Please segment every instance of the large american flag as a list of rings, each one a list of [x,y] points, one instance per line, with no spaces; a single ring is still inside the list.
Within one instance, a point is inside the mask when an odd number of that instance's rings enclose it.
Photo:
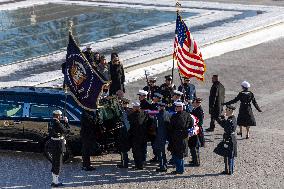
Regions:
[[[206,66],[196,42],[193,38],[191,34],[186,25],[182,19],[179,13],[177,13],[176,28],[175,34],[176,33],[174,45],[174,51],[173,56],[177,63],[179,71],[184,77],[188,78],[195,77],[200,80],[204,81],[204,73],[206,70]]]

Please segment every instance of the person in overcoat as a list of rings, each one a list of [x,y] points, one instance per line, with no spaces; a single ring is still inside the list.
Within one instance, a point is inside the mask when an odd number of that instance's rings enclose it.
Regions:
[[[225,88],[221,83],[219,80],[219,76],[217,75],[213,75],[212,78],[212,82],[213,84],[210,90],[209,103],[209,113],[211,116],[210,127],[206,129],[207,132],[211,132],[214,131],[215,127],[215,122],[217,118],[221,115],[223,109],[223,105],[225,98]]]
[[[125,75],[123,66],[119,59],[118,54],[117,56],[113,56],[113,57],[110,64],[110,76],[111,82],[109,92],[110,96],[115,95],[118,90],[123,90],[121,91],[125,92],[124,81],[125,83]]]
[[[237,139],[236,141],[235,131],[237,127],[237,122],[235,117],[234,114],[235,107],[231,106],[232,105],[227,105],[226,108],[225,115],[218,118],[217,121],[224,130],[223,139],[214,150],[215,153],[224,157],[225,169],[226,170],[221,173],[224,174],[229,174],[229,175],[233,174],[234,170],[234,158],[237,157]]]
[[[94,118],[94,112],[86,110],[83,110],[81,117],[81,128],[80,133],[82,145],[82,170],[88,171],[92,171],[96,169],[95,168],[91,166],[90,156],[95,154],[95,153],[97,149],[98,145],[96,145],[96,135],[95,133],[96,121]]]
[[[193,127],[193,120],[189,112],[183,111],[183,106],[185,105],[181,102],[176,102],[175,105],[176,113],[171,116],[170,123],[169,128],[168,128],[170,140],[169,149],[171,152],[175,166],[176,166],[176,171],[172,172],[172,173],[177,174],[183,174],[184,172],[184,157],[186,157],[188,152],[188,129],[192,127]]]
[[[202,106],[201,107],[202,100],[201,98],[197,98],[193,100],[193,109],[191,113],[193,115],[197,117],[198,119],[199,132],[198,134],[200,145],[200,147],[204,147],[205,145],[205,140],[203,128],[204,114],[204,112]]]
[[[249,128],[250,130],[250,126],[256,126],[256,120],[255,120],[251,105],[251,103],[253,104],[256,109],[260,112],[262,112],[255,99],[254,95],[251,91],[247,90],[250,88],[250,83],[246,81],[245,81],[241,83],[242,89],[242,91],[232,100],[225,103],[224,104],[224,105],[228,105],[233,104],[239,101],[240,101],[240,105],[239,112],[237,120],[237,123],[240,127],[240,132],[237,134],[242,136],[242,127],[246,127],[247,132],[246,134],[246,138],[249,139],[250,135]]]
[[[147,148],[147,128],[152,124],[152,120],[150,119],[149,115],[144,112],[144,111],[140,109],[140,103],[138,102],[134,102],[133,105],[133,111],[129,114],[128,119],[130,126],[129,133],[129,137],[131,144],[133,156],[135,164],[135,169],[139,169],[139,170],[143,169],[143,165],[146,158],[146,156],[147,150],[144,148]]]
[[[167,170],[167,160],[166,155],[165,148],[167,137],[167,130],[169,126],[170,122],[170,118],[171,116],[169,112],[167,112],[165,108],[166,104],[162,102],[160,102],[159,104],[158,102],[158,107],[159,113],[155,115],[154,120],[155,125],[156,123],[156,134],[153,146],[157,155],[159,163],[159,165],[158,169],[155,170],[158,172],[166,172]]]

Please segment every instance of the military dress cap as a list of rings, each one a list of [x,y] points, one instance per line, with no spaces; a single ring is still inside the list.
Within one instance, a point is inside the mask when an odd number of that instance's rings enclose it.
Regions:
[[[52,112],[54,113],[52,114],[57,115],[62,115],[62,111],[60,110],[56,110]]]
[[[137,94],[137,95],[146,96],[148,95],[148,92],[144,90],[139,90]]]
[[[250,83],[246,81],[243,81],[241,84],[241,86],[246,88],[250,88]]]
[[[91,49],[91,47],[92,49],[91,44],[87,44],[89,45],[86,45],[86,49]]]
[[[235,110],[236,108],[234,106],[230,105],[226,105],[226,108],[231,110]]]
[[[173,91],[174,95],[177,95],[180,96],[184,94],[180,91],[176,90],[175,90]]]
[[[184,77],[182,78],[185,80],[190,81],[190,78]]]
[[[177,107],[184,106],[184,103],[179,101],[178,102],[174,102],[174,105]]]
[[[157,79],[157,77],[153,76],[149,76],[148,79],[150,81],[156,81]]]
[[[130,102],[130,100],[126,98],[122,97],[124,98],[121,98],[121,102],[124,104],[129,104]]]
[[[201,98],[195,98],[194,101],[198,103],[200,103],[204,100]]]
[[[133,103],[132,101],[132,106],[135,107],[140,107],[140,102],[138,101],[134,101]]]
[[[172,80],[172,76],[170,75],[168,75],[164,77],[166,78],[164,79],[168,80]]]
[[[163,95],[159,93],[154,93],[154,97],[163,98]]]

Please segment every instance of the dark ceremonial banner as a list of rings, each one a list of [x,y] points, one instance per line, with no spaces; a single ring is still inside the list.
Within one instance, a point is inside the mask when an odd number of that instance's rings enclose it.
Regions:
[[[74,39],[71,32],[69,32],[69,42],[67,47],[66,64],[65,72],[64,77],[66,85],[74,98],[79,105],[83,108],[87,110],[95,110],[97,107],[99,97],[103,87],[107,83],[92,67],[84,56]]]

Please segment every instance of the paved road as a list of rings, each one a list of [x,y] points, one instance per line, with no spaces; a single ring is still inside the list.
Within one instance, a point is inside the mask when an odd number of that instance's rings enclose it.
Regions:
[[[222,138],[222,131],[218,126],[215,133],[206,133],[207,147],[201,150],[201,158],[202,166],[197,168],[186,167],[186,174],[179,176],[174,176],[167,173],[156,173],[154,165],[147,164],[146,169],[142,171],[124,170],[117,169],[115,165],[119,159],[119,155],[110,155],[93,158],[93,164],[97,167],[97,171],[87,173],[80,170],[80,159],[75,159],[73,163],[66,164],[63,169],[62,174],[62,179],[68,188],[161,188],[165,189],[180,188],[230,188],[284,188],[284,149],[282,145],[284,141],[283,113],[284,109],[284,92],[283,88],[284,84],[284,63],[284,55],[283,51],[284,39],[279,40],[259,45],[251,48],[229,53],[207,60],[207,66],[206,81],[202,83],[192,80],[198,89],[198,96],[204,98],[204,106],[206,114],[205,128],[208,124],[208,92],[211,86],[210,79],[211,75],[216,73],[220,75],[222,83],[225,85],[228,95],[226,95],[227,100],[232,99],[239,90],[241,81],[246,80],[250,81],[252,85],[252,91],[256,93],[257,100],[264,112],[260,114],[255,112],[257,122],[257,126],[252,128],[252,138],[248,140],[238,137],[238,156],[236,160],[236,173],[232,176],[226,176],[218,174],[223,170],[223,159],[213,153],[213,149]],[[49,188],[50,179],[50,165],[41,154],[0,152],[0,188]],[[136,91],[144,85],[144,81],[138,81],[127,86],[128,96],[135,98]],[[169,72],[158,75],[158,83],[163,83],[163,77],[170,73]],[[177,73],[175,76],[175,83],[178,83]],[[172,167],[169,171],[173,171]]]
[[[284,6],[284,1],[282,0],[205,0],[208,2],[213,2],[228,3],[232,3],[236,4],[235,3],[241,4],[260,5],[265,5],[280,6]],[[198,0],[190,0],[191,1],[200,1]],[[185,0],[185,1],[189,1],[189,0]]]

